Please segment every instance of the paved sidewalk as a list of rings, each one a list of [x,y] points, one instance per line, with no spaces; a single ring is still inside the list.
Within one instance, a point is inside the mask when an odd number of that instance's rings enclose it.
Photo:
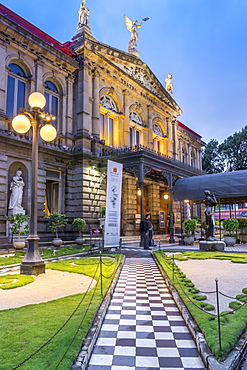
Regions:
[[[205,369],[194,342],[178,309],[170,294],[154,261],[150,258],[127,258],[119,279],[99,336],[89,363],[88,370],[189,370],[200,370]]]

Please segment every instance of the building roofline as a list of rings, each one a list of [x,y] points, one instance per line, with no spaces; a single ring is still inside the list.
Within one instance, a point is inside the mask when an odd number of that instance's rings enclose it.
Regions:
[[[181,122],[182,121],[177,120],[178,126],[180,127],[191,134],[197,138],[201,140],[202,136],[197,133]]]
[[[67,45],[67,43],[61,43],[43,31],[26,20],[5,6],[1,4],[0,5],[0,14],[1,14],[5,17],[38,37],[47,43],[60,51],[68,56],[72,58],[75,54]]]

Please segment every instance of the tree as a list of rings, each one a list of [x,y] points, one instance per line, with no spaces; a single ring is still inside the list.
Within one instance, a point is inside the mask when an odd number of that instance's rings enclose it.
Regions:
[[[225,139],[223,143],[218,146],[218,150],[220,154],[221,158],[221,162],[223,166],[225,171],[230,171],[247,169],[247,125],[241,131],[237,132]]]
[[[231,135],[225,139],[223,143],[219,144],[217,140],[211,139],[205,147],[203,151],[202,158],[202,166],[204,171],[210,174],[215,173],[247,169],[247,125],[242,130]]]
[[[211,139],[206,145],[203,151],[202,156],[202,167],[204,171],[210,174],[214,173],[218,173],[223,171],[220,158],[219,155],[219,148],[218,150],[219,145],[218,141],[214,139]]]

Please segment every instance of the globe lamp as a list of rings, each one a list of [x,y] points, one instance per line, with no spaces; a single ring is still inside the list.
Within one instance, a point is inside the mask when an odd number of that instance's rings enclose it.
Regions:
[[[32,108],[37,108],[42,109],[44,108],[46,104],[46,100],[44,95],[38,92],[35,92],[31,94],[28,99],[29,104],[31,107]]]
[[[40,131],[40,135],[43,140],[48,142],[52,141],[56,138],[57,134],[56,128],[51,124],[45,124],[45,125],[41,127]]]
[[[24,134],[24,133],[28,132],[31,126],[31,125],[30,121],[28,117],[22,114],[18,114],[20,115],[15,116],[12,121],[12,126],[15,131],[20,134]]]

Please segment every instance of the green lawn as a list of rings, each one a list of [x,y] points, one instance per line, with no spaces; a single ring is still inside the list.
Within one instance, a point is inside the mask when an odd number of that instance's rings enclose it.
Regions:
[[[49,249],[39,249],[40,254],[43,259],[68,255],[84,252],[89,250],[89,247],[60,247],[59,249],[55,249],[55,253],[53,248]],[[26,253],[26,251],[22,250],[24,251],[17,251],[14,256],[0,257],[0,266],[4,266],[14,264],[20,263],[23,259]]]
[[[19,368],[23,370],[39,370],[48,369],[52,370],[57,369],[64,370],[69,369],[75,357],[88,330],[102,300],[100,292],[100,284],[98,283],[89,293],[78,294],[44,303],[13,309],[0,311],[1,328],[0,337],[0,351],[1,355],[0,370],[9,370],[13,369],[41,347],[54,336],[54,338],[35,355]],[[91,258],[74,259],[47,264],[47,268],[52,268],[58,270],[84,274],[94,278],[99,281],[99,257]],[[103,259],[103,292],[105,294],[111,282],[117,267],[122,259],[122,255],[114,255],[114,256]],[[67,324],[63,327],[67,320],[69,320]],[[60,365],[59,360],[63,360]]]
[[[233,313],[232,309],[236,309],[240,305],[231,304],[228,312],[231,313],[225,316],[223,315],[227,312],[221,312],[221,327],[222,349],[220,352],[218,336],[218,322],[216,317],[212,316],[210,309],[204,301],[206,298],[199,300],[200,292],[194,285],[192,281],[186,278],[185,274],[184,274],[175,263],[173,270],[173,263],[172,256],[167,256],[164,251],[156,251],[155,254],[158,260],[159,260],[170,280],[174,282],[174,286],[196,322],[203,333],[211,350],[216,358],[223,360],[232,348],[233,348],[242,332],[244,331],[247,325],[247,305],[243,306],[238,310]],[[183,252],[180,254],[174,254],[174,263],[176,260],[199,259],[229,259],[234,263],[247,263],[247,255],[234,253],[210,252]],[[242,305],[247,299],[247,289],[245,288],[242,294],[238,296],[239,302]],[[204,312],[198,308],[201,308],[209,312]]]

